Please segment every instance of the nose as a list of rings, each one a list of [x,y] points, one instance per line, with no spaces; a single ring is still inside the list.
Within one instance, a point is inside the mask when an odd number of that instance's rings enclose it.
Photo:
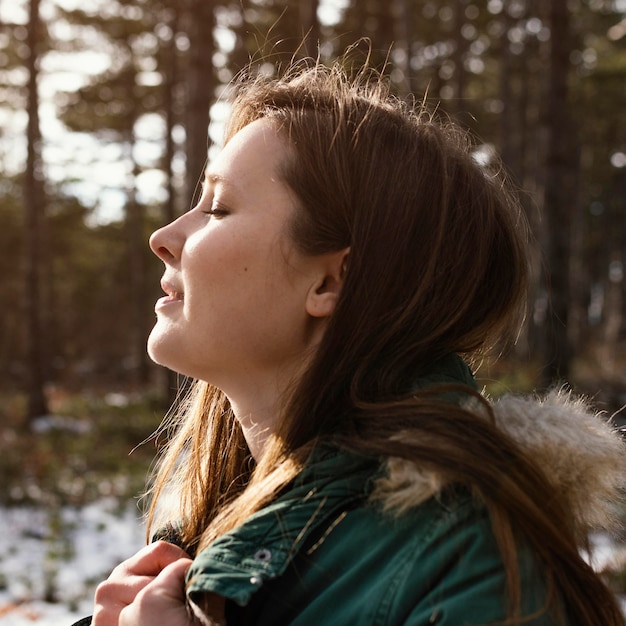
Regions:
[[[180,257],[181,252],[184,239],[177,219],[175,221],[153,232],[149,240],[149,244],[151,249],[163,262],[171,264],[177,261]]]

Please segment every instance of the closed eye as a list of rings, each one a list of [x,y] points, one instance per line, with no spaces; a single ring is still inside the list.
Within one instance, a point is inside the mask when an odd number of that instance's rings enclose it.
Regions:
[[[223,206],[218,203],[214,203],[209,210],[205,209],[202,212],[213,217],[218,218],[216,219],[223,218],[231,212],[227,208]]]

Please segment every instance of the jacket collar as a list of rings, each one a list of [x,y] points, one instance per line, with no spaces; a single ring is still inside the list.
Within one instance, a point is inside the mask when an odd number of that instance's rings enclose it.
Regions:
[[[447,384],[463,385],[469,387],[474,391],[478,391],[478,386],[469,366],[461,357],[454,353],[449,353],[430,364],[420,375],[411,386],[413,391],[418,391],[431,386]],[[458,394],[445,394],[444,392],[443,397],[453,399],[453,395],[458,403],[459,398]]]
[[[335,521],[340,519],[344,511],[367,499],[373,487],[373,480],[379,468],[379,462],[323,444],[313,452],[309,461],[290,489],[271,504],[250,517],[245,523],[220,537],[196,557],[187,575],[187,594],[193,602],[195,594],[213,592],[244,606],[264,582],[282,574],[311,534],[320,528],[331,527]]]
[[[243,606],[265,581],[281,575],[312,533],[321,528],[331,528],[346,510],[364,501],[371,495],[381,471],[380,460],[366,458],[324,443],[315,449],[303,470],[288,490],[268,506],[253,515],[240,526],[220,537],[196,557],[187,575],[187,592],[192,602],[195,594],[212,592],[234,601]],[[477,385],[468,366],[458,355],[450,353],[432,363],[415,381],[413,389],[417,391],[434,385],[445,384],[465,385],[475,390]],[[455,391],[443,393],[452,403],[461,401],[462,393]]]

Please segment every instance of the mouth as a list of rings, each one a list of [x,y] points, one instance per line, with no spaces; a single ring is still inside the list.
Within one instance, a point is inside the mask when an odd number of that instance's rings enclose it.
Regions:
[[[156,304],[156,308],[157,310],[169,304],[183,302],[184,298],[184,293],[171,283],[165,280],[161,280],[161,287],[166,296],[159,299]]]
[[[172,300],[183,300],[183,291],[179,290],[172,284],[164,280],[161,283],[161,287],[163,291],[167,294],[167,299]]]

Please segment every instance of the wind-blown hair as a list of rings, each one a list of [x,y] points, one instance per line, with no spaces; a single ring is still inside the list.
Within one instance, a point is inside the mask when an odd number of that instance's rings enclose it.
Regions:
[[[225,140],[259,117],[271,120],[289,148],[280,173],[297,198],[296,216],[287,234],[302,253],[313,255],[350,248],[341,293],[322,339],[305,372],[285,397],[283,418],[255,466],[227,399],[219,390],[199,381],[174,423],[175,432],[162,459],[153,489],[151,528],[163,520],[155,514],[164,495],[174,493],[182,545],[193,554],[264,506],[298,474],[314,445],[328,437],[343,445],[371,457],[403,457],[439,473],[446,481],[466,484],[487,503],[507,574],[511,625],[520,623],[520,596],[516,546],[520,536],[532,546],[545,568],[550,612],[565,606],[571,625],[621,624],[616,604],[598,578],[579,556],[576,534],[558,493],[547,482],[541,470],[492,422],[449,401],[441,389],[411,390],[411,384],[434,361],[452,352],[473,356],[515,336],[525,302],[527,277],[526,226],[515,195],[506,184],[499,164],[481,165],[472,157],[473,146],[466,133],[437,119],[420,104],[410,105],[390,95],[384,80],[365,70],[350,80],[339,66],[328,69],[316,64],[309,68],[295,67],[280,79],[251,78],[241,81]],[[476,400],[488,415],[491,407],[476,393]],[[412,437],[397,437],[408,430]]]

